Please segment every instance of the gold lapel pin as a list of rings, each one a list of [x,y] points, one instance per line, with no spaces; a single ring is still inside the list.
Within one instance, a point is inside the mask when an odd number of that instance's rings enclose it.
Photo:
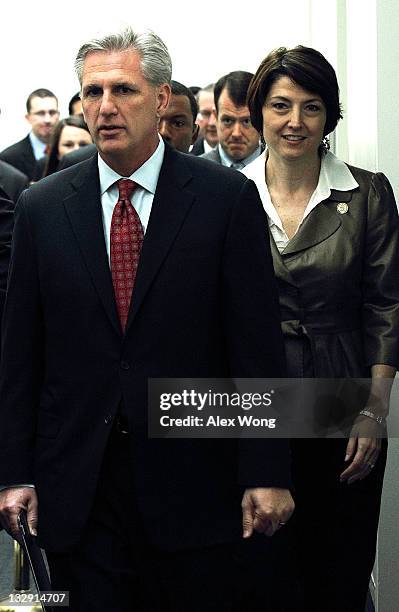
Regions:
[[[337,212],[340,214],[344,214],[348,212],[349,208],[347,203],[341,202],[337,204]]]

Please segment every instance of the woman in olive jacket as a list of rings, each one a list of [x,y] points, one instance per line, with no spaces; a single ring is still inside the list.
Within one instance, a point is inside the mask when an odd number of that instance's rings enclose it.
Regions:
[[[243,171],[256,183],[268,217],[274,263],[279,288],[281,313],[289,375],[296,378],[329,378],[370,377],[370,394],[359,408],[353,407],[348,436],[344,438],[292,439],[292,451],[296,512],[285,529],[291,531],[298,557],[297,570],[301,580],[305,609],[309,612],[363,612],[373,564],[386,453],[384,418],[388,412],[389,394],[399,357],[399,229],[398,214],[390,184],[384,175],[348,166],[329,152],[326,137],[336,126],[341,114],[338,86],[334,70],[322,55],[314,49],[299,46],[289,50],[282,48],[270,53],[261,64],[250,85],[248,99],[252,122],[266,141],[267,150]]]

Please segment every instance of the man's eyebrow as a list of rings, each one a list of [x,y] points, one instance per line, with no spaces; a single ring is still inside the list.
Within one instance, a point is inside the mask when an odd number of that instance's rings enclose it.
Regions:
[[[240,116],[228,113],[222,113],[219,115],[221,119],[225,119],[240,120],[245,120],[250,118],[250,114],[248,111],[248,114]]]
[[[120,87],[126,87],[131,89],[138,90],[140,89],[139,85],[135,82],[134,82],[122,80],[120,81],[116,81],[110,84],[111,88]],[[102,89],[103,85],[102,84],[95,81],[87,83],[83,88],[83,92],[84,91],[91,88],[97,88]]]
[[[82,87],[82,91],[84,92],[89,90],[95,88],[101,89],[102,87],[101,85],[95,82],[91,82],[93,83],[88,83]]]
[[[123,86],[134,89],[138,89],[140,87],[133,81],[128,81],[123,80],[119,81],[114,81],[116,82],[112,83],[112,87],[119,86]]]

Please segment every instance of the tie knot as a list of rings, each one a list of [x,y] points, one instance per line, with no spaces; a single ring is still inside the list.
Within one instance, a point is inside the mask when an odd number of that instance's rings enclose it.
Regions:
[[[237,161],[239,162],[233,162],[230,167],[235,169],[240,170],[244,168],[245,166],[245,164],[241,161]]]
[[[135,182],[129,179],[121,179],[118,181],[119,195],[119,199],[122,200],[130,200],[132,194],[137,185]]]

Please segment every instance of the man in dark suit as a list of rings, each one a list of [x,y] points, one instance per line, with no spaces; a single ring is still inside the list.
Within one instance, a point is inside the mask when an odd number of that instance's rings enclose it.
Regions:
[[[214,92],[214,98],[217,118],[216,125],[219,142],[215,148],[202,156],[206,159],[236,169],[241,169],[256,159],[262,151],[257,130],[251,125],[250,113],[246,101],[248,88],[254,74],[244,71],[234,71],[220,78],[215,85]]]
[[[81,46],[75,65],[81,82],[84,115],[100,155],[42,180],[23,193],[18,204],[4,322],[3,358],[0,379],[0,483],[7,488],[0,492],[0,518],[5,528],[16,536],[16,518],[20,508],[27,508],[30,522],[47,554],[54,588],[71,590],[71,610],[191,610],[233,610],[233,597],[247,598],[240,609],[250,610],[254,588],[264,601],[264,583],[259,577],[266,565],[263,534],[271,535],[288,520],[294,508],[289,490],[289,457],[285,440],[152,439],[147,436],[147,397],[150,378],[279,377],[284,373],[284,357],[266,219],[254,184],[241,175],[171,149],[157,134],[158,119],[167,106],[170,94],[171,61],[164,43],[153,33],[138,35],[130,30]],[[259,546],[262,552],[260,565],[254,561]]]
[[[2,151],[0,154],[0,159],[15,167],[28,177],[30,181],[37,181],[40,177],[37,165],[37,160],[41,159],[46,153],[46,148],[49,142],[52,130],[59,118],[58,103],[57,99],[53,93],[47,89],[41,88],[32,92],[28,97],[26,104],[27,111],[26,118],[31,126],[31,131],[26,137]]]

